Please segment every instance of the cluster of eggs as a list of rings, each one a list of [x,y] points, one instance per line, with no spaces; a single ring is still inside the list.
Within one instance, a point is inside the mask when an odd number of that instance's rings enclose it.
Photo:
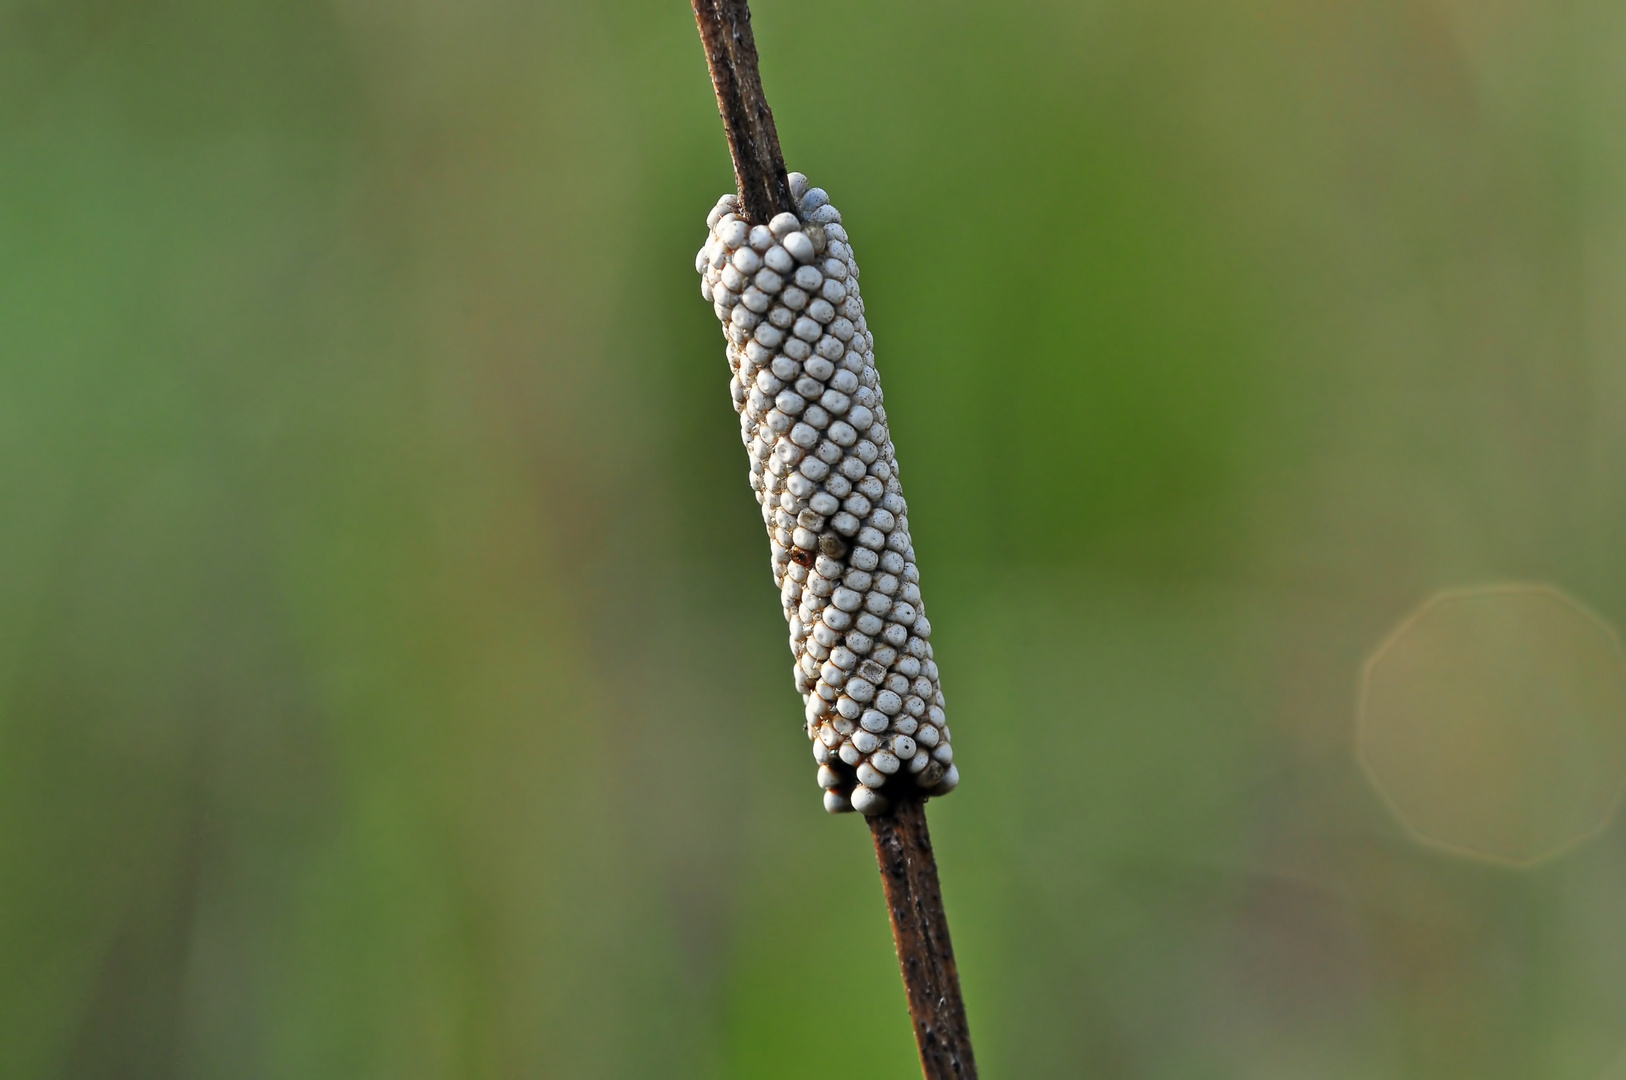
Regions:
[[[703,289],[726,333],[732,397],[751,462],[750,478],[771,540],[773,580],[780,589],[806,721],[827,810],[881,814],[897,794],[946,794],[958,780],[902,492],[851,247],[839,213],[822,191],[794,172],[788,178],[799,209],[754,226],[740,216],[736,195],[724,195],[708,217],[709,238],[695,259]]]

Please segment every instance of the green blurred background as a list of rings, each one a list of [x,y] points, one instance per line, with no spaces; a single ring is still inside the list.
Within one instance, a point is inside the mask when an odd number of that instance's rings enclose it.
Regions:
[[[506,0],[0,0],[0,1077],[902,1077],[919,1074],[865,826],[822,813],[715,323],[692,268],[709,206],[733,181],[690,10],[677,0],[576,4]],[[1524,873],[1419,845],[1385,810],[1350,752],[1362,660],[1435,590],[1494,580],[1554,581],[1614,624],[1626,621],[1626,11],[1617,0],[1123,0],[759,4],[756,32],[788,161],[833,194],[857,246],[965,783],[931,813],[983,1075],[1241,1080],[1626,1077],[1626,844],[1618,827]]]

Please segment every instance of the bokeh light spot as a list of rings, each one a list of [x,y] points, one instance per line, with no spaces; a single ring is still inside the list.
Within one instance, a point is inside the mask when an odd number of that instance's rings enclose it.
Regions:
[[[1461,854],[1523,867],[1543,861],[1599,831],[1610,818],[1626,784],[1626,656],[1616,635],[1603,621],[1553,587],[1542,585],[1499,585],[1437,595],[1404,622],[1374,653],[1364,670],[1357,724],[1357,753],[1372,783],[1405,827],[1422,839]]]

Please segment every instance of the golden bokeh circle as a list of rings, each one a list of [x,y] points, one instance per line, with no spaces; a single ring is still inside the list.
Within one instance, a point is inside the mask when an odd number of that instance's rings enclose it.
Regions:
[[[1547,860],[1598,832],[1608,823],[1626,787],[1626,655],[1616,634],[1604,621],[1552,585],[1515,583],[1439,593],[1403,622],[1372,654],[1363,672],[1356,730],[1357,755],[1370,781],[1398,819],[1415,837],[1459,854],[1524,868]]]

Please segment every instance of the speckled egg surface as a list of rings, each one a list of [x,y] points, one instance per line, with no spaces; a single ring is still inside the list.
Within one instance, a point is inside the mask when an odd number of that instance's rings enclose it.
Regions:
[[[825,806],[832,812],[882,813],[899,793],[943,795],[959,784],[905,503],[859,285],[859,272],[841,217],[824,192],[792,172],[790,188],[801,210],[753,227],[739,216],[736,195],[724,195],[708,217],[710,236],[695,259],[704,297],[712,303],[726,337],[732,399],[750,458],[750,479],[770,538],[772,571],[789,629],[796,688],[801,693]]]

